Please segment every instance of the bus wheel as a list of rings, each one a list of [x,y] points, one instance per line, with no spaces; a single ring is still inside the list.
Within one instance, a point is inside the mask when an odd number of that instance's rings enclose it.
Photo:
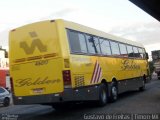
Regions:
[[[117,87],[115,83],[112,83],[111,89],[110,102],[115,102],[118,98],[118,91]]]
[[[105,106],[107,102],[107,96],[108,98],[107,93],[107,89],[106,85],[102,83],[99,88],[99,98],[97,102],[98,104],[98,106]]]
[[[142,80],[143,78],[142,85],[139,89],[139,91],[144,91],[145,89],[145,81],[143,77]]]

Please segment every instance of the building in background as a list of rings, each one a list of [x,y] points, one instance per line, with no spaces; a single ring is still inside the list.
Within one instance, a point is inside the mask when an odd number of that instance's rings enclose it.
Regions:
[[[2,49],[2,47],[0,47],[0,86],[10,89],[10,85],[9,70],[9,65],[8,52],[7,53],[6,49]]]
[[[153,51],[152,52],[153,65],[154,67],[155,73],[157,73],[158,78],[160,81],[160,50],[155,50]]]

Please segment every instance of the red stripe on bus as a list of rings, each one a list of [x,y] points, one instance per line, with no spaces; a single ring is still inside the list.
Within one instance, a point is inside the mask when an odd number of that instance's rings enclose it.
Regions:
[[[95,75],[96,68],[97,64],[97,61],[96,61],[93,72],[91,82],[89,83],[93,83],[93,82]]]
[[[96,83],[98,83],[101,77],[101,68],[100,68],[98,73],[98,77],[97,78]]]
[[[96,83],[98,77],[100,66],[98,64],[96,70],[95,74],[94,83]]]

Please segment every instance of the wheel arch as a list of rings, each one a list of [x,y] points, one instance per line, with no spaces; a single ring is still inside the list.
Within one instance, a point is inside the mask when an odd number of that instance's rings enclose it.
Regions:
[[[112,84],[115,84],[118,89],[118,81],[114,76],[112,79]]]
[[[106,79],[102,79],[101,82],[101,83],[105,84],[108,89],[108,83]]]

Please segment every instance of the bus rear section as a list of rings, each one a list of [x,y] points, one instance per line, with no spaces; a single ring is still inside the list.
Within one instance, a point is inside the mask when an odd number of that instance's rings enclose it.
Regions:
[[[10,64],[11,84],[13,92],[13,98],[14,104],[23,104],[44,103],[58,102],[59,100],[59,93],[61,93],[64,91],[63,74],[67,73],[68,71],[63,70],[63,62],[60,50],[60,47],[58,37],[56,22],[52,21],[43,21],[45,22],[41,22],[27,25],[10,31],[9,42],[10,50],[9,48],[10,58]]]

